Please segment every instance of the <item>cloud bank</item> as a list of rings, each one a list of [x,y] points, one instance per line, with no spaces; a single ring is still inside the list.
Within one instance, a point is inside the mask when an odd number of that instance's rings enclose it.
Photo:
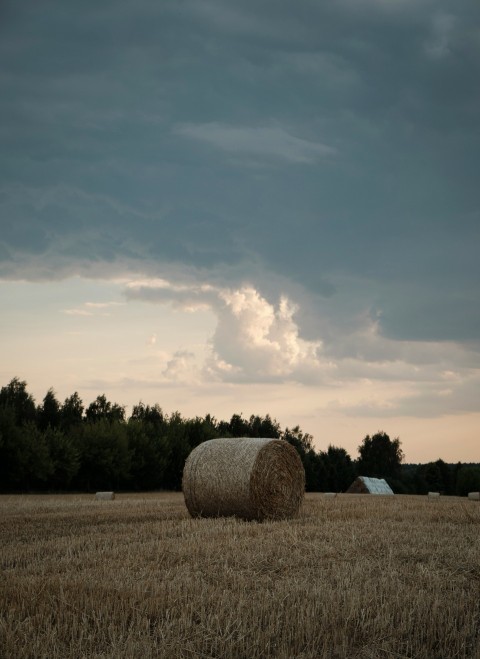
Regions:
[[[207,284],[173,284],[165,280],[142,280],[129,283],[125,291],[126,299],[170,306],[192,314],[207,309],[214,313],[217,324],[200,360],[194,352],[178,351],[172,355],[161,374],[168,379],[185,382],[264,383],[296,383],[308,387],[323,387],[332,391],[330,409],[349,415],[383,417],[400,415],[434,417],[443,415],[476,411],[477,392],[480,382],[478,353],[455,344],[392,340],[380,335],[378,320],[366,315],[345,321],[338,317],[335,332],[335,338],[310,340],[302,337],[297,318],[299,308],[285,295],[272,303],[250,284],[234,290]],[[350,391],[355,387],[364,393],[353,405],[342,395],[342,389]]]
[[[5,64],[0,75],[0,279],[42,282],[78,277],[137,283],[128,289],[127,297],[215,313],[216,329],[201,355],[189,345],[170,353],[161,370],[166,380],[210,379],[228,383],[291,382],[338,388],[392,382],[392,398],[383,413],[431,414],[442,409],[469,411],[474,407],[480,356],[480,198],[477,175],[480,168],[480,40],[480,6],[477,1],[337,0],[327,3],[304,3],[301,10],[285,0],[155,2],[151,0],[85,1],[75,14],[57,0],[44,4],[4,2],[0,27],[0,56]],[[96,316],[112,310],[65,304],[65,315]],[[333,396],[331,405],[360,414],[351,399]],[[378,404],[366,398],[362,410]]]

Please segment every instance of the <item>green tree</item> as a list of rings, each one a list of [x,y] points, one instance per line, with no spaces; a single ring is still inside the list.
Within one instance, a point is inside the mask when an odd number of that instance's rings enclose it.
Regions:
[[[130,419],[134,421],[139,421],[152,424],[159,428],[164,422],[164,415],[161,408],[157,403],[153,406],[146,405],[141,401],[133,407]]]
[[[49,426],[45,433],[45,437],[52,465],[52,472],[49,478],[49,486],[56,490],[65,490],[69,488],[77,473],[80,467],[79,450],[72,438],[67,436],[59,429]]]
[[[185,429],[188,442],[191,450],[201,443],[205,441],[219,437],[219,432],[214,418],[207,414],[205,418],[197,417],[185,421]]]
[[[458,496],[467,496],[469,492],[476,491],[476,492],[480,491],[480,465],[463,465],[459,470],[457,474],[456,489]]]
[[[271,418],[268,414],[264,417],[257,415],[251,415],[248,420],[243,418],[242,414],[233,414],[229,422],[220,421],[217,427],[220,437],[250,437],[279,438],[281,434],[280,426],[276,420]]]
[[[25,475],[25,463],[27,458],[26,451],[27,448],[20,428],[16,423],[15,412],[13,407],[5,406],[0,406],[0,487],[2,492],[10,491],[22,488]]]
[[[11,380],[9,384],[0,389],[0,407],[9,407],[13,409],[15,417],[15,421],[17,425],[35,421],[36,415],[36,410],[34,398],[26,391],[27,383],[15,377]]]
[[[306,491],[317,491],[320,487],[318,475],[319,465],[313,446],[313,437],[308,433],[304,433],[298,425],[291,429],[287,427],[281,435],[281,439],[288,442],[297,450],[303,465],[305,472]]]
[[[83,425],[81,433],[75,436],[76,445],[79,451],[80,467],[75,482],[80,488],[89,491],[100,489],[119,489],[127,483],[130,475],[130,456],[126,426],[125,422],[111,421],[105,417]]]
[[[73,427],[77,427],[82,423],[83,419],[84,408],[83,403],[77,391],[72,394],[72,395],[66,398],[61,409],[61,425],[64,430],[68,430]]]
[[[437,491],[443,494],[449,495],[454,493],[453,470],[443,460],[439,459],[437,461],[419,465],[416,471],[415,478],[416,489],[419,494],[425,494],[429,491]]]
[[[86,411],[86,420],[95,422],[104,419],[110,421],[125,421],[125,407],[108,401],[105,395],[103,394],[97,397],[88,407]]]
[[[225,437],[248,437],[250,432],[250,426],[248,421],[243,418],[241,414],[233,414],[229,422],[223,421],[220,422],[219,425],[220,436]]]
[[[253,437],[278,439],[281,435],[281,431],[280,426],[275,419],[271,419],[270,415],[266,414],[265,418],[257,415],[251,415],[248,423],[249,427],[248,436]]]
[[[304,457],[300,453],[305,472],[305,483],[306,491],[312,492],[315,491],[322,491],[325,480],[324,476],[323,465],[320,454],[316,453],[314,449],[310,449],[305,452]]]
[[[321,453],[321,459],[323,464],[326,481],[322,485],[322,491],[343,492],[351,485],[355,478],[356,474],[356,467],[350,456],[345,449],[329,445],[327,451]]]
[[[300,454],[306,454],[308,451],[313,450],[313,437],[309,433],[305,433],[301,430],[298,425],[291,429],[287,427],[283,433],[282,432],[281,438],[286,441],[292,445],[298,450]]]
[[[168,461],[169,451],[165,436],[159,434],[152,423],[144,422],[134,418],[130,418],[127,427],[128,442],[130,457],[130,471],[129,484],[136,490],[148,490],[164,488],[166,475],[168,468]]]
[[[59,402],[56,397],[54,390],[50,388],[44,398],[42,404],[37,411],[37,422],[40,429],[44,431],[49,427],[56,428],[60,425],[61,417],[61,407]]]
[[[169,416],[164,438],[167,448],[167,455],[168,465],[165,476],[165,485],[166,489],[180,490],[182,481],[183,471],[186,459],[191,451],[191,447],[189,443],[187,431],[187,425],[179,412],[174,412]]]
[[[47,486],[49,479],[53,472],[53,465],[47,443],[45,434],[40,431],[34,423],[27,423],[22,428],[22,436],[25,443],[26,472],[24,478],[23,487],[28,490],[42,489]]]
[[[442,492],[447,495],[455,494],[455,481],[454,470],[453,466],[446,463],[441,459],[436,460],[437,465],[441,474],[442,484]]]
[[[357,464],[358,471],[360,475],[383,478],[391,477],[395,478],[399,476],[401,463],[403,459],[403,453],[400,447],[402,445],[398,437],[393,440],[383,431],[380,431],[371,436],[367,435],[360,446],[358,447],[359,457]]]
[[[41,432],[33,422],[16,423],[16,417],[14,407],[0,407],[0,487],[2,491],[26,491],[35,490],[47,486],[49,478],[53,471],[53,466],[46,441],[45,434]]]

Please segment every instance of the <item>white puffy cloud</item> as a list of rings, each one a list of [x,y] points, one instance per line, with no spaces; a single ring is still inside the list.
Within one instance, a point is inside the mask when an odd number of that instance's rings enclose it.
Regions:
[[[198,380],[198,368],[196,362],[196,354],[188,350],[177,350],[168,360],[162,374],[167,381],[188,383],[191,384]]]
[[[302,339],[299,334],[299,329],[294,318],[296,307],[286,296],[281,297],[277,304],[270,303],[253,286],[246,286],[240,289],[219,291],[218,322],[212,341],[212,354],[207,367],[208,372],[218,374],[224,379],[255,381],[264,380],[291,380],[302,381],[314,379],[318,381],[331,368],[330,364],[322,361],[319,356],[322,342]],[[231,365],[229,369],[225,369],[225,364]]]
[[[295,317],[296,307],[285,295],[275,304],[271,303],[252,286],[248,285],[233,289],[212,286],[207,284],[197,285],[172,285],[164,280],[133,282],[127,289],[127,298],[168,303],[183,310],[193,311],[207,307],[216,315],[217,324],[210,343],[210,351],[203,366],[205,377],[228,381],[277,381],[285,380],[304,381],[319,380],[334,367],[331,363],[320,359],[321,342],[301,339]],[[177,355],[165,372],[171,374],[184,364],[186,354]]]
[[[308,340],[302,336],[299,308],[288,295],[280,295],[274,302],[267,298],[254,286],[248,283],[234,288],[204,283],[172,283],[165,279],[133,281],[126,289],[126,298],[166,304],[180,311],[192,311],[208,308],[215,316],[216,325],[206,345],[182,349],[163,359],[162,377],[170,382],[272,383],[295,383],[323,391],[326,410],[362,417],[409,416],[433,416],[472,410],[479,379],[478,353],[473,345],[470,349],[453,342],[427,342],[390,339],[381,333],[381,313],[374,314],[370,309],[335,318],[332,312],[332,301],[325,301],[328,323],[319,323],[316,336],[310,327]]]

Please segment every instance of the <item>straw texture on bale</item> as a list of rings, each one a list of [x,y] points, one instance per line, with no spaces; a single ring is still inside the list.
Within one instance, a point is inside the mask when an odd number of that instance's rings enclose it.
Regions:
[[[293,517],[298,513],[305,492],[305,472],[300,458],[296,450],[285,441],[262,438],[220,438],[207,441],[196,447],[189,456],[184,466],[182,487],[187,508],[192,516],[199,517],[235,516],[249,520],[282,519]]]
[[[472,500],[475,500],[480,501],[480,492],[471,492],[469,493],[468,494],[468,498]]]
[[[95,495],[95,499],[98,500],[114,500],[115,498],[115,493],[113,492],[101,491],[103,492],[97,492]]]

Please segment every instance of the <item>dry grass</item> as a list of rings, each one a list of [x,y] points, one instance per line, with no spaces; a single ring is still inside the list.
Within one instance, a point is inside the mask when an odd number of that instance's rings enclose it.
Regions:
[[[474,502],[452,498],[343,496],[307,495],[299,517],[290,521],[258,523],[233,519],[190,519],[181,494],[155,494],[147,495],[119,495],[114,502],[95,501],[92,496],[0,496],[0,558],[2,567],[0,587],[0,652],[2,659],[30,659],[194,657],[243,658],[412,658],[439,659],[480,657],[480,507]]]

